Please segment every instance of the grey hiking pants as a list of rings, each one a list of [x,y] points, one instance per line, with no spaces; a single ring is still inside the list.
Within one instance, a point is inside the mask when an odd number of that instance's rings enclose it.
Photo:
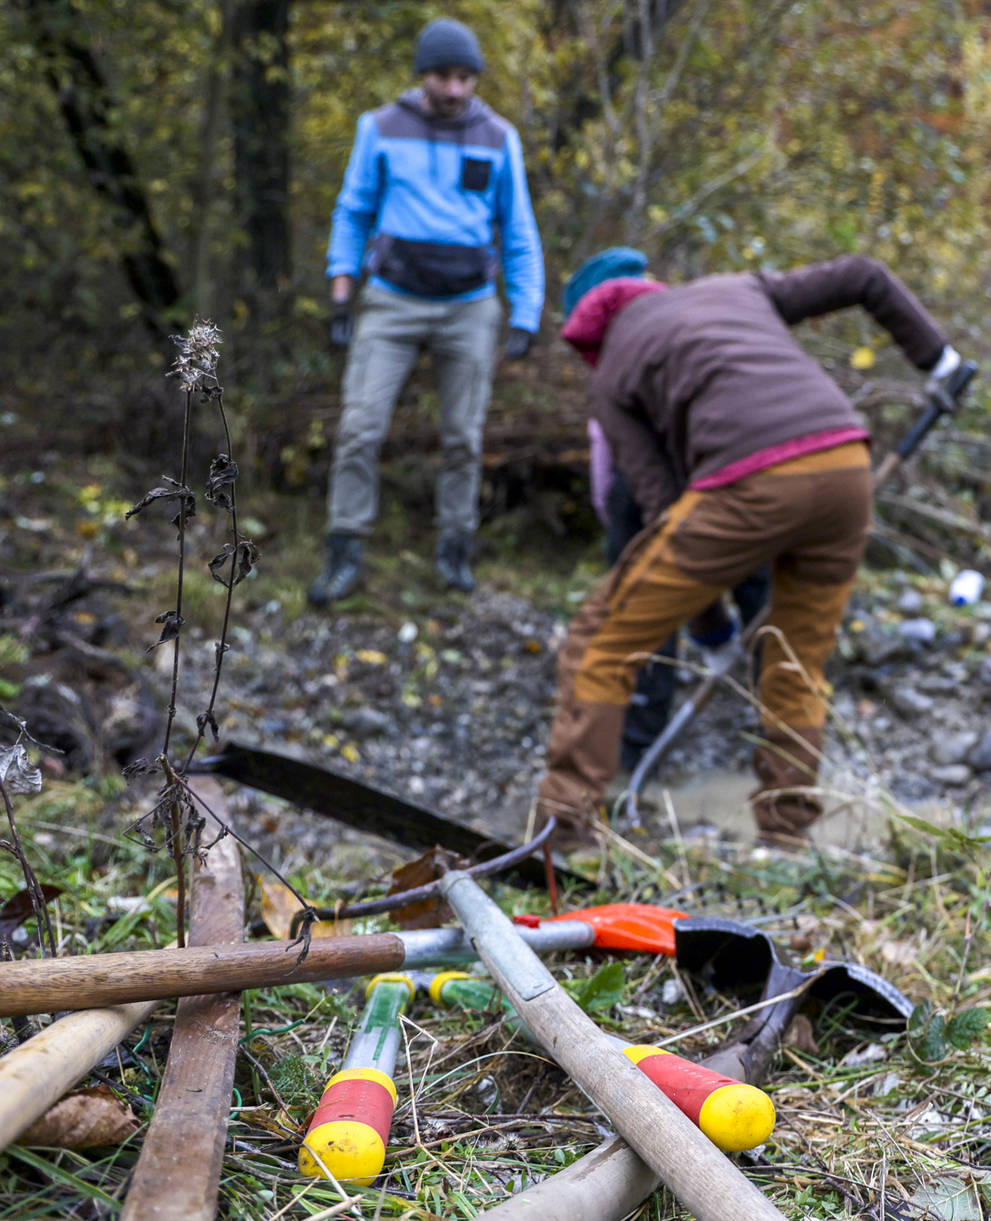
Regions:
[[[496,295],[472,302],[446,302],[414,298],[367,286],[360,292],[359,311],[343,382],[343,407],[337,430],[328,501],[328,532],[369,535],[378,510],[378,458],[400,393],[422,349],[430,350],[438,395],[442,461],[435,491],[435,519],[438,530],[474,532],[477,526],[483,428],[490,395],[502,307]]]

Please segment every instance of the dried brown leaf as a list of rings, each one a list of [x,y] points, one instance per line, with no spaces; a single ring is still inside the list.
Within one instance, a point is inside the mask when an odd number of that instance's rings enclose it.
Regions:
[[[79,1149],[119,1145],[140,1128],[140,1122],[127,1105],[118,1098],[104,1085],[71,1094],[62,1099],[31,1125],[19,1138],[19,1144],[68,1149]]]

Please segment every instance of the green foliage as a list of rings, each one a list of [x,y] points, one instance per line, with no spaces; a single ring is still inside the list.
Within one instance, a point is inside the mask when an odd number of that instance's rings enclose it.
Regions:
[[[979,359],[987,275],[991,42],[979,7],[880,0],[870,6],[814,0],[799,5],[752,0],[665,7],[644,56],[639,6],[607,0],[568,0],[551,7],[530,0],[508,7],[491,0],[461,0],[453,6],[386,0],[375,4],[292,5],[288,48],[293,118],[290,141],[293,284],[280,287],[272,318],[286,353],[279,379],[327,374],[322,328],[326,231],[361,111],[386,103],[411,84],[415,36],[428,18],[454,14],[477,29],[488,61],[478,93],[519,128],[547,259],[550,314],[557,311],[557,287],[576,261],[596,247],[620,241],[642,244],[660,273],[672,278],[718,270],[783,267],[856,249],[894,265]],[[97,61],[109,88],[108,135],[127,151],[190,311],[206,309],[244,353],[258,336],[238,334],[251,320],[238,291],[246,253],[229,106],[237,50],[222,8],[201,0],[177,7],[150,0],[123,6],[116,0],[42,4]],[[62,372],[81,361],[104,372],[120,357],[120,327],[131,328],[137,312],[119,269],[134,240],[89,181],[60,115],[45,54],[25,4],[0,11],[0,135],[0,270],[9,303],[0,331],[8,352],[22,351],[20,377],[29,385],[45,378],[34,351]],[[844,367],[853,347],[890,348],[861,318],[813,328],[816,343]],[[276,73],[280,57],[268,34],[248,49]],[[55,84],[68,69],[56,59]]]
[[[568,981],[565,986],[572,997],[586,1013],[596,1015],[608,1015],[612,1009],[622,1001],[626,982],[625,972],[622,963],[615,961],[602,966],[592,977]]]
[[[964,1053],[982,1041],[991,1018],[991,1011],[980,1007],[961,1009],[949,1017],[935,1009],[932,1003],[927,1000],[914,1007],[908,1023],[908,1035],[915,1054],[925,1063],[935,1064],[944,1060],[952,1054],[951,1048]]]
[[[319,1083],[310,1070],[303,1056],[298,1054],[286,1056],[273,1064],[269,1070],[269,1075],[273,1084],[281,1097],[288,1105],[311,1103],[319,1093]]]

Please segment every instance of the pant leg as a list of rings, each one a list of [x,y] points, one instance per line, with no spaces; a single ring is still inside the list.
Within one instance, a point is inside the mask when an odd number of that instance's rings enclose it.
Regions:
[[[754,768],[760,785],[750,796],[757,825],[763,832],[793,834],[805,830],[822,812],[822,802],[812,790],[816,784],[821,759],[826,712],[824,665],[834,645],[835,635],[854,582],[825,586],[798,579],[787,565],[774,566],[772,608],[763,632],[760,683],[761,743],[754,752]]]
[[[622,733],[620,756],[620,767],[632,773],[646,749],[660,736],[668,722],[676,684],[676,664],[679,648],[678,633],[674,632],[660,647],[654,649],[652,656],[642,665],[637,674],[635,687],[626,712]]]
[[[646,661],[637,674],[636,685],[626,712],[622,734],[621,765],[625,770],[633,771],[643,751],[663,730],[669,718],[675,683],[675,660],[678,654],[678,634],[674,633],[653,650],[652,660]],[[628,544],[644,528],[643,518],[628,481],[621,471],[613,469],[606,497],[606,558],[611,567],[615,564]]]
[[[337,429],[328,498],[328,532],[368,535],[377,516],[379,479],[378,462],[381,445],[389,428],[398,397],[413,367],[428,332],[429,317],[416,303],[382,289],[363,288],[354,335],[349,351],[342,387],[342,410]]]
[[[867,539],[870,515],[870,481],[866,447],[859,443],[800,458],[707,493],[688,492],[674,505],[658,533],[648,528],[576,618],[559,662],[559,704],[548,747],[548,770],[539,788],[552,813],[556,807],[582,809],[598,799],[615,770],[621,710],[629,695],[637,654],[748,575],[771,561],[782,601],[776,625],[798,644],[800,667],[782,664],[770,650],[764,664],[771,667],[763,691],[770,708],[764,724],[822,730],[824,718],[820,675]],[[819,687],[803,678],[803,671],[818,676]]]
[[[608,564],[612,566],[617,562],[628,544],[643,528],[644,524],[640,508],[633,495],[632,489],[626,477],[618,470],[614,468],[606,496],[607,531],[606,536],[606,556]]]
[[[815,791],[828,712],[824,669],[854,583],[856,571],[866,546],[871,514],[871,484],[866,458],[856,466],[830,468],[825,465],[831,454],[836,462],[844,459],[837,451],[827,451],[816,470],[808,458],[804,470],[787,472],[786,465],[776,469],[776,478],[801,483],[809,520],[806,529],[774,563],[771,580],[771,607],[761,639],[760,693],[762,740],[753,757],[759,786],[750,797],[755,819],[763,832],[793,834],[802,832],[821,814],[822,804]]]
[[[726,585],[701,582],[681,572],[671,559],[670,539],[702,497],[689,491],[663,517],[637,535],[596,592],[583,605],[572,622],[558,657],[558,705],[551,729],[547,752],[547,770],[539,786],[539,799],[548,811],[565,817],[588,809],[599,799],[618,766],[620,741],[626,710],[640,668],[659,640],[668,638],[680,624],[718,597]]]
[[[478,521],[478,504],[484,423],[490,398],[502,307],[495,295],[481,300],[451,305],[431,336],[430,347],[438,388],[442,461],[435,492],[436,525],[441,533],[456,532],[475,533]]]

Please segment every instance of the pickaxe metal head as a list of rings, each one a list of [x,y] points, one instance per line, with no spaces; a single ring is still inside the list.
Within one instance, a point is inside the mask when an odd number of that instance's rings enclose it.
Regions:
[[[808,1003],[821,1010],[846,1011],[859,1019],[888,1024],[902,1024],[912,1012],[912,1003],[892,984],[860,964],[826,960],[807,969],[796,964],[766,933],[742,922],[719,918],[698,917],[675,921],[676,959],[680,968],[701,977],[720,990],[760,990],[760,1001],[766,1003],[731,1042],[706,1061],[728,1076],[752,1083],[761,1081],[795,1014]]]

